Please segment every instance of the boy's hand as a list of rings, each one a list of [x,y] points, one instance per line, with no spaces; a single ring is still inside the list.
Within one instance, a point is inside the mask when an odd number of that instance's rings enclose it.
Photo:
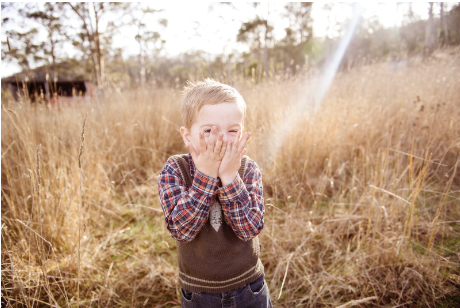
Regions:
[[[224,155],[218,171],[218,175],[222,182],[222,186],[225,186],[231,183],[235,178],[241,165],[241,160],[244,155],[247,151],[245,147],[246,143],[250,137],[252,133],[248,132],[241,136],[241,130],[239,130],[235,139],[229,141]]]
[[[219,134],[217,137],[217,129],[214,125],[211,129],[211,132],[207,146],[205,141],[204,134],[200,132],[199,134],[200,146],[200,154],[196,151],[191,142],[187,144],[187,148],[188,148],[191,154],[196,167],[199,171],[210,177],[217,178],[218,174],[219,167],[223,157],[226,151],[227,146],[227,142],[222,142],[223,134]]]

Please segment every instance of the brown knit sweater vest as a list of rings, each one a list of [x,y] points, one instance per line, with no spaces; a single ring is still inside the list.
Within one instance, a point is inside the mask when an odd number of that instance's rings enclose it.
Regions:
[[[221,206],[216,196],[216,200],[211,207],[207,222],[193,240],[187,243],[177,241],[177,247],[179,271],[179,281],[182,288],[192,292],[223,293],[242,287],[260,277],[264,271],[264,267],[260,260],[260,248],[258,236],[246,241],[239,239],[229,224],[225,221]],[[172,156],[180,167],[181,174],[187,188],[191,187],[193,182],[190,172],[190,166],[188,160],[188,154],[181,154]],[[238,175],[243,179],[248,157],[244,155]]]

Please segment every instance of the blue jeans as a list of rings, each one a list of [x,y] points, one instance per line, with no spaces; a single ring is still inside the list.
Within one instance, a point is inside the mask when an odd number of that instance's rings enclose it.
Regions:
[[[260,278],[238,289],[223,293],[190,292],[181,288],[181,307],[184,308],[272,308],[269,291],[265,279],[265,273]]]

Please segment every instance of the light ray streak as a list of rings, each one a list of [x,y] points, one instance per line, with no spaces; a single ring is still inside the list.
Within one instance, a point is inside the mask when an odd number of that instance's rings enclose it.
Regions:
[[[285,111],[285,113],[281,128],[274,126],[271,135],[273,138],[273,143],[269,145],[270,149],[268,159],[270,163],[273,163],[277,155],[284,140],[291,130],[302,120],[306,120],[305,114],[307,110],[309,115],[308,120],[313,121],[314,117],[330,87],[345,53],[352,38],[361,15],[362,7],[360,3],[354,3],[352,18],[349,23],[345,34],[341,39],[336,49],[330,57],[325,63],[324,67],[318,76],[312,77],[303,84],[299,90],[299,100],[295,103],[293,107]]]

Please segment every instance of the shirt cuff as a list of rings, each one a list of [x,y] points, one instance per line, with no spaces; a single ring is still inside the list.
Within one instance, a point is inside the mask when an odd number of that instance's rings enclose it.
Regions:
[[[223,187],[218,188],[216,192],[218,194],[220,202],[228,202],[232,201],[237,197],[238,197],[243,190],[244,186],[244,182],[243,181],[238,174],[232,182]]]
[[[216,178],[211,177],[203,173],[197,169],[196,170],[195,175],[192,186],[193,186],[195,190],[205,195],[210,196],[214,195],[219,184],[219,180]]]

